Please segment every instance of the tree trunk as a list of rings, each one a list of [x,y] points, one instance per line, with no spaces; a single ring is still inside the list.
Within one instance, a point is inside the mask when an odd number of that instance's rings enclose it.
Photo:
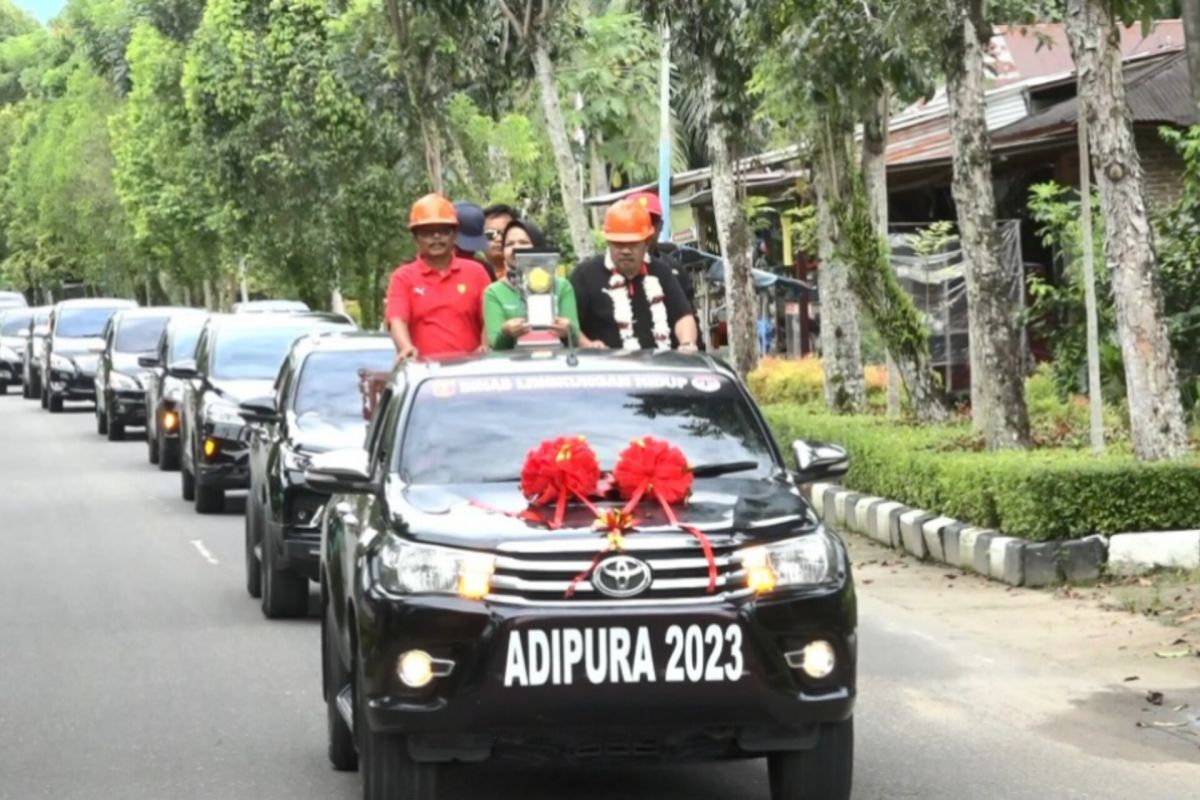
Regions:
[[[850,152],[851,126],[842,113],[835,110],[823,115],[823,129],[817,132],[815,183],[818,200],[818,251],[820,264],[817,273],[820,303],[820,335],[825,397],[828,408],[839,413],[859,412],[865,408],[866,393],[861,351],[861,338],[856,297],[850,286],[850,269],[836,253],[841,236],[836,213],[838,207],[848,199],[852,168]]]
[[[204,305],[205,309],[212,311],[217,311],[215,292],[211,276],[206,276],[203,280],[202,285],[203,289]]]
[[[877,235],[886,241],[889,233],[889,217],[886,154],[888,140],[889,96],[886,86],[874,98],[864,120],[863,128],[862,169],[868,201]],[[897,418],[901,413],[901,381],[900,371],[889,346],[887,354],[887,415]]]
[[[991,145],[984,98],[984,47],[992,30],[984,21],[983,0],[955,0],[955,33],[949,44],[946,66],[954,165],[953,190],[965,262],[971,359],[972,414],[976,429],[984,434],[989,449],[1028,448],[1030,438],[1020,349],[1021,333],[1013,289],[1017,276],[1009,274],[1000,258],[991,163]]]
[[[1200,0],[1183,0],[1182,6],[1193,100],[1197,108],[1198,119],[1200,119]]]
[[[712,199],[721,254],[727,265],[725,276],[725,293],[731,361],[739,375],[744,381],[758,363],[758,349],[756,322],[757,307],[752,276],[752,258],[747,221],[739,203],[732,143],[732,131],[727,122],[715,115],[717,79],[714,65],[706,59],[702,63],[705,99],[709,117],[708,141],[712,164]]]
[[[1066,25],[1079,76],[1079,95],[1089,128],[1089,137],[1105,226],[1106,255],[1111,274],[1117,312],[1118,331],[1124,359],[1132,439],[1136,455],[1143,460],[1178,458],[1187,452],[1187,439],[1176,367],[1163,314],[1163,301],[1154,248],[1154,232],[1147,215],[1141,167],[1127,105],[1118,25],[1106,0],[1070,0],[1067,6]]]
[[[578,163],[575,158],[565,125],[556,85],[553,62],[542,38],[538,35],[533,42],[533,59],[545,121],[556,163],[563,203],[577,261],[594,255],[595,248],[583,203]]]
[[[444,186],[441,150],[441,135],[434,121],[424,114],[418,114],[418,121],[422,137],[427,176],[429,180],[430,190],[438,194],[444,194]]]
[[[607,195],[611,190],[607,174],[606,164],[600,153],[599,145],[602,141],[601,134],[597,131],[589,142],[589,155],[590,191],[593,196]],[[594,207],[591,214],[593,227],[598,228],[602,225],[601,208]]]

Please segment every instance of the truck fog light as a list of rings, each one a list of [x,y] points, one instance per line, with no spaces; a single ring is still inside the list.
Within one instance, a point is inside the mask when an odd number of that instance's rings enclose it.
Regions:
[[[832,644],[824,640],[817,640],[806,645],[802,650],[787,654],[787,661],[791,667],[800,670],[809,677],[815,680],[821,680],[828,677],[834,672],[837,661],[836,652]]]
[[[170,432],[174,432],[178,426],[178,416],[172,411],[164,411],[162,419],[162,425],[165,431]]]
[[[214,439],[210,438],[206,438],[203,444],[203,451],[206,458],[212,458],[217,454],[219,447],[218,442]]]
[[[433,660],[429,653],[421,650],[411,650],[401,655],[398,664],[397,673],[402,682],[408,687],[416,689],[425,688],[434,678]]]

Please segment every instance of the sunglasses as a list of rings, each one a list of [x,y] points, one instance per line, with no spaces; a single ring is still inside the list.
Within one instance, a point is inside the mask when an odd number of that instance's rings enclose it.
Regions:
[[[485,229],[484,236],[487,240],[492,241],[498,240],[503,236],[502,232],[497,230],[491,229]]]

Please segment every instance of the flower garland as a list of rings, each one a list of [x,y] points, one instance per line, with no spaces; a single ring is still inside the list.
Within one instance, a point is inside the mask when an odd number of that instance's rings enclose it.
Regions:
[[[521,474],[520,489],[531,505],[524,512],[497,512],[555,529],[563,527],[567,505],[572,499],[580,502],[596,516],[592,528],[605,534],[605,545],[595,556],[588,567],[573,579],[564,596],[572,598],[579,583],[588,580],[604,556],[624,549],[626,535],[636,531],[639,520],[633,515],[642,501],[655,499],[670,524],[693,536],[699,543],[707,563],[709,594],[716,590],[718,571],[712,546],[706,535],[696,528],[682,523],[672,507],[686,502],[691,493],[694,477],[682,451],[665,441],[647,437],[634,440],[619,456],[610,481],[626,504],[621,509],[600,510],[591,500],[607,484],[600,471],[596,455],[583,436],[548,439],[528,453]],[[541,514],[540,509],[554,506],[554,516],[547,521]],[[481,504],[471,503],[488,511],[498,511]]]
[[[628,279],[618,271],[609,253],[605,255],[605,265],[611,274],[605,292],[612,302],[614,319],[622,336],[622,350],[638,350],[642,348],[635,329],[632,299],[635,289],[634,279]],[[665,301],[665,293],[659,279],[648,271],[649,255],[640,272],[643,283],[643,289],[651,311],[651,326],[657,350],[669,350],[671,346],[669,321]]]

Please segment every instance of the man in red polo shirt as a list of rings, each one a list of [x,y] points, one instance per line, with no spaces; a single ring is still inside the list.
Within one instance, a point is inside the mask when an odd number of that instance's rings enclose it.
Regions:
[[[396,269],[391,278],[387,297],[386,320],[400,359],[416,357],[435,358],[473,353],[479,350],[483,341],[482,294],[491,282],[487,272],[478,262],[457,257],[454,251],[458,222],[455,209],[448,199],[436,194],[429,194],[417,201],[412,208],[409,227],[415,239],[418,255],[415,260]]]

